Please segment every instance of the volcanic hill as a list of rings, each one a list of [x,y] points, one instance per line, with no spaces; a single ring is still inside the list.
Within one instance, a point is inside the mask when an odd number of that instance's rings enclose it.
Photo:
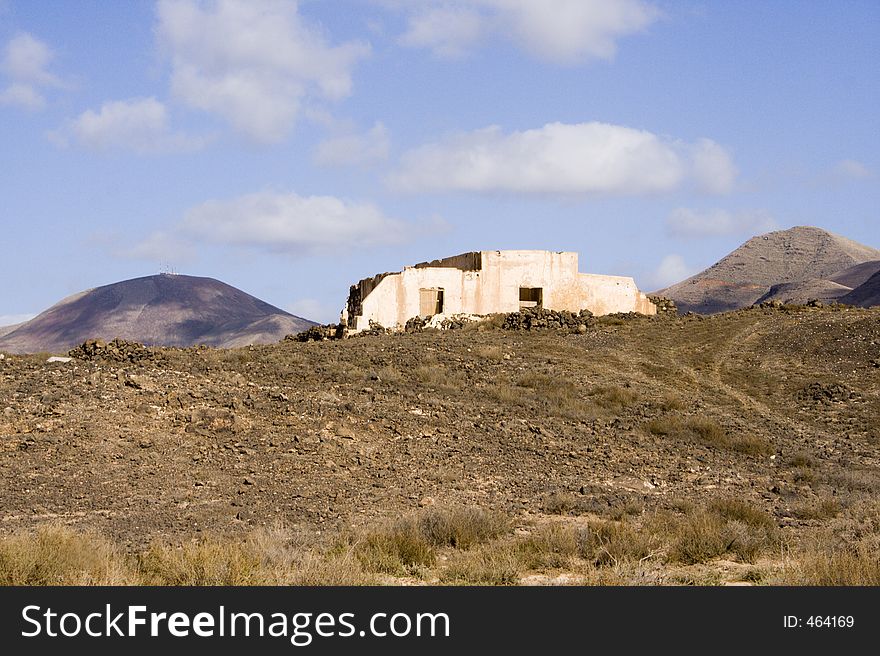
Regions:
[[[286,335],[307,329],[313,322],[293,315],[215,279],[174,274],[160,274],[118,282],[84,291],[66,298],[0,338],[0,350],[12,353],[65,352],[88,339],[98,338],[108,340],[116,337],[149,345],[185,347],[200,344],[226,348],[279,341]]]
[[[707,269],[657,293],[674,300],[682,312],[692,311],[707,314],[743,308],[762,301],[776,300],[784,302],[802,303],[812,299],[830,301],[839,300],[880,270],[880,250],[859,243],[815,227],[798,226],[787,230],[768,233],[754,237]]]

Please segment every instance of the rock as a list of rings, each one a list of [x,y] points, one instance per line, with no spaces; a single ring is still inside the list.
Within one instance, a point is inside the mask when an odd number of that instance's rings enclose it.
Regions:
[[[195,433],[219,431],[230,430],[234,427],[236,418],[234,412],[221,408],[196,408],[187,416],[188,424],[185,430],[186,432]]]
[[[425,318],[419,316],[411,318],[407,321],[404,328],[405,332],[418,332],[424,329],[430,317]]]
[[[583,334],[591,326],[595,324],[595,319],[589,310],[583,309],[576,313],[565,311],[550,310],[543,308],[523,308],[521,311],[505,315],[501,327],[505,330],[523,330],[527,331],[545,329]]]
[[[99,339],[88,340],[68,353],[71,358],[89,361],[98,360],[104,360],[116,362],[138,362],[153,359],[153,354],[149,349],[140,343],[127,341],[117,338],[108,344]]]
[[[72,357],[52,356],[46,360],[46,363],[67,363],[72,361],[73,359]]]
[[[802,402],[808,402],[822,404],[841,403],[859,399],[860,395],[846,386],[838,383],[828,384],[818,382],[814,382],[799,391],[797,395],[798,400]]]
[[[657,316],[675,316],[678,314],[678,310],[675,301],[663,296],[651,295],[647,297],[657,308]]]
[[[123,385],[137,390],[154,391],[156,390],[156,386],[152,382],[147,376],[131,374],[125,377],[123,381]]]
[[[330,324],[314,326],[294,335],[289,335],[284,338],[284,341],[297,341],[301,342],[316,341],[325,341],[339,339],[344,337],[345,328],[344,324]]]

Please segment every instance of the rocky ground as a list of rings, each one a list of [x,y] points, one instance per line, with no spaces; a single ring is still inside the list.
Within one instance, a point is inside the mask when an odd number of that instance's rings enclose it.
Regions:
[[[767,512],[795,545],[845,515],[848,507],[880,493],[880,310],[796,306],[758,308],[708,317],[609,317],[591,320],[586,329],[504,330],[499,320],[452,330],[279,344],[230,350],[145,348],[123,343],[83,346],[71,361],[47,363],[47,354],[2,357],[0,369],[0,534],[52,522],[97,530],[134,552],[157,540],[180,543],[198,535],[237,535],[274,523],[323,531],[346,529],[432,506],[481,506],[521,518],[586,517],[629,504],[640,512],[679,508],[683,502],[735,497]]]

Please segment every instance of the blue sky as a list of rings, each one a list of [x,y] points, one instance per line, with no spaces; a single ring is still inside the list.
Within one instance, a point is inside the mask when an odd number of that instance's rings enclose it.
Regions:
[[[306,318],[329,322],[338,316],[350,284],[367,275],[469,250],[523,248],[579,251],[582,271],[633,276],[645,291],[673,283],[710,264],[756,233],[799,225],[815,225],[880,248],[880,77],[876,63],[880,29],[880,1],[667,2],[662,0],[408,0],[196,1],[0,0],[0,275],[0,325],[21,320],[80,290],[163,270],[215,277]]]

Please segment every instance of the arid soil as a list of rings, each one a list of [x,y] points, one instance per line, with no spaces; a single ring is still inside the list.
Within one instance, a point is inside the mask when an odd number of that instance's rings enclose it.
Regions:
[[[795,546],[846,515],[848,507],[880,493],[880,310],[800,307],[752,309],[708,317],[606,317],[581,335],[550,331],[507,331],[491,323],[462,329],[241,348],[133,349],[110,358],[84,352],[68,363],[46,363],[47,355],[5,356],[0,363],[0,533],[8,534],[50,522],[97,530],[132,552],[158,540],[179,543],[200,535],[239,535],[274,524],[324,531],[344,530],[435,506],[480,506],[523,519],[562,516],[575,520],[629,504],[641,513],[680,508],[682,503],[735,498],[767,513]]]

